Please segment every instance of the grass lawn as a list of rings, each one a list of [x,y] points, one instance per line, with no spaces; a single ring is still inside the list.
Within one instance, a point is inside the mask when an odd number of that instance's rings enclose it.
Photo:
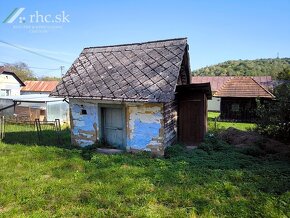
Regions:
[[[146,154],[125,154],[109,156],[90,152],[86,150],[60,148],[55,146],[40,146],[27,142],[20,144],[7,140],[0,144],[0,217],[129,217],[272,217],[290,217],[290,166],[289,159],[276,154],[261,156],[253,151],[247,152],[229,147],[207,152],[201,149],[185,152],[178,146],[171,149],[170,158],[152,158]]]
[[[217,121],[216,129],[226,129],[230,127],[234,127],[234,128],[246,131],[247,130],[255,128],[256,125],[252,123],[248,123],[234,122],[229,122]],[[208,112],[208,126],[209,130],[214,130],[215,128],[215,118],[219,116],[221,114],[218,112]]]
[[[41,125],[42,129],[42,131],[39,136],[35,130],[36,128],[33,123],[29,125],[27,124],[6,124],[5,127],[5,135],[4,142],[8,144],[12,144],[33,145],[54,146],[70,148],[70,130],[66,128],[62,129],[60,133],[60,139],[58,136],[51,125]]]

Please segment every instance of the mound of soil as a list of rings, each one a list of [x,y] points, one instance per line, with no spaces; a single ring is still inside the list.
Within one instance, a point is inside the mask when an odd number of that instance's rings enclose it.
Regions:
[[[288,153],[290,149],[290,146],[282,143],[276,140],[268,138],[264,136],[260,135],[256,132],[252,131],[244,131],[236,129],[232,127],[229,128],[223,131],[218,134],[218,138],[219,138],[236,147],[245,147],[258,146],[259,148],[264,150],[268,153]]]

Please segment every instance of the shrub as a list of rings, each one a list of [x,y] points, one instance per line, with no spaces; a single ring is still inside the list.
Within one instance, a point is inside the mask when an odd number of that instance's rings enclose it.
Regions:
[[[186,149],[184,145],[179,144],[175,144],[175,145],[170,146],[165,149],[164,157],[167,158],[175,157],[178,156],[183,155]]]
[[[226,142],[222,140],[217,138],[214,134],[209,134],[205,136],[204,142],[202,142],[198,147],[198,148],[203,150],[207,152],[215,151],[219,151],[226,150],[230,149],[232,146],[227,143]]]

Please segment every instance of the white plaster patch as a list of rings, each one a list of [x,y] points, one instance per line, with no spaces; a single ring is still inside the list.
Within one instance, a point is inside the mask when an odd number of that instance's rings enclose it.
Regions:
[[[98,107],[97,103],[82,101],[83,100],[77,101],[79,100],[75,99],[71,101],[70,102],[71,113],[73,125],[72,126],[72,131],[74,139],[77,143],[77,144],[81,146],[85,146],[93,144],[96,141],[98,132],[98,126],[99,122],[98,117]],[[81,114],[81,110],[86,110],[87,114]]]
[[[147,106],[129,106],[128,108],[129,116],[128,120],[129,119],[128,123],[130,132],[133,134],[129,134],[129,138],[132,139],[134,131],[135,125],[135,121],[138,120],[143,123],[160,123],[161,119],[162,121],[161,106],[145,107]]]

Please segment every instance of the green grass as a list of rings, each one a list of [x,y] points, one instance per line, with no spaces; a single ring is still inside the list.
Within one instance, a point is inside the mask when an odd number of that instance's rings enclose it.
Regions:
[[[6,124],[5,127],[5,135],[4,142],[10,144],[36,145],[57,146],[61,145],[63,147],[71,147],[70,144],[70,131],[68,128],[64,128],[57,134],[52,125],[41,125],[42,130],[39,136],[34,125],[34,124],[27,125],[29,124]]]
[[[255,124],[251,123],[232,122],[217,121],[216,126],[217,129],[226,129],[230,127],[233,127],[237,129],[246,131],[252,129],[253,129],[257,126]],[[218,112],[208,112],[208,126],[209,130],[214,130],[215,128],[215,118],[219,116],[221,114]]]
[[[208,111],[208,117],[209,119],[213,119],[219,116],[221,114],[218,112],[214,112]]]
[[[206,151],[197,149],[186,153],[182,147],[176,146],[169,151],[170,158],[152,158],[146,153],[135,155],[129,154],[113,155],[109,156],[90,152],[91,159],[83,156],[85,150],[60,148],[56,146],[37,146],[34,142],[23,144],[1,142],[0,147],[0,217],[129,217],[272,217],[289,217],[290,191],[290,164],[288,158],[276,154],[260,156],[256,153],[239,150],[220,144]],[[16,131],[16,128],[10,130]],[[20,132],[24,130],[20,128]]]

